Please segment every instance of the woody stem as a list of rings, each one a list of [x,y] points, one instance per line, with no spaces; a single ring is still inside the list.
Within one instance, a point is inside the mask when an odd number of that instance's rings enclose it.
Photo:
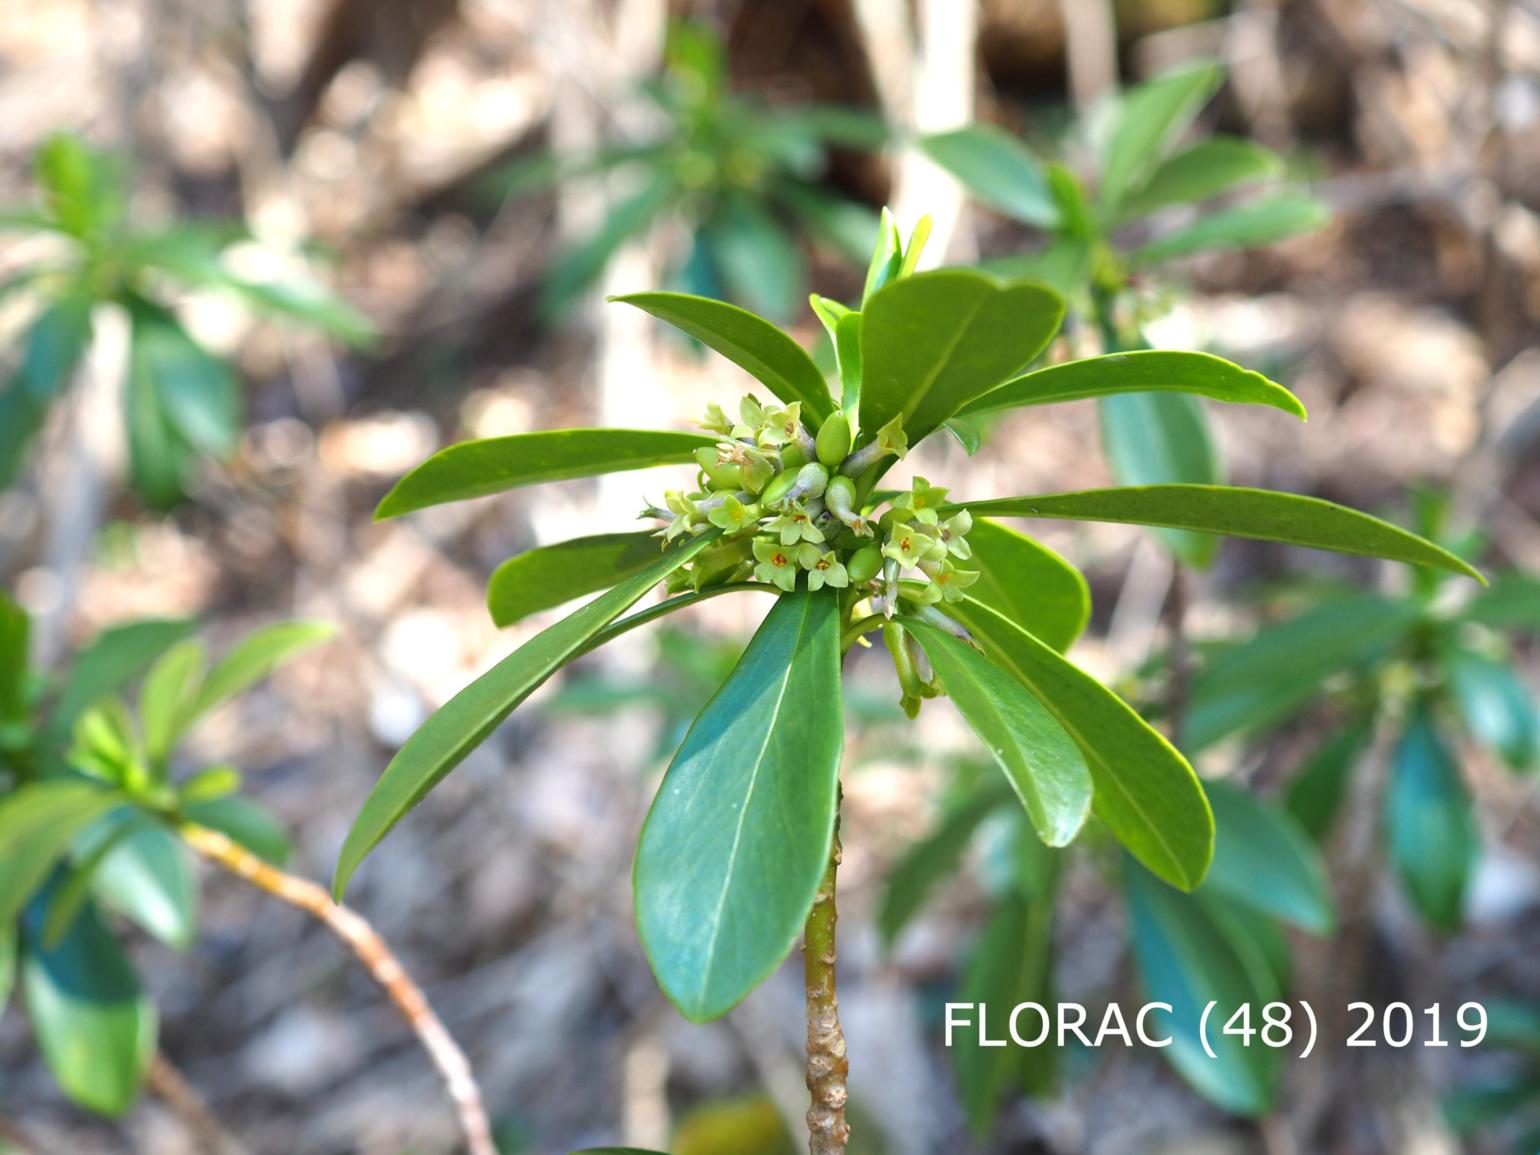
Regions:
[[[805,975],[807,1034],[807,1064],[806,1083],[811,1097],[806,1119],[809,1132],[809,1155],[844,1155],[850,1132],[846,1117],[848,1060],[845,1041],[840,1024],[836,988],[836,876],[841,857],[838,810],[836,813],[830,858],[805,925],[803,950]]]

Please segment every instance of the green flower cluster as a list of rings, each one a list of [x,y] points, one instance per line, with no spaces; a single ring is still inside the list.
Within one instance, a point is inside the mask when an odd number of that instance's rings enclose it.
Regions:
[[[870,493],[882,461],[904,457],[909,445],[897,417],[866,444],[855,448],[848,415],[836,410],[813,434],[804,426],[799,402],[779,409],[747,396],[734,422],[714,403],[700,426],[722,438],[714,448],[703,448],[695,455],[700,468],[695,491],[667,491],[664,508],[650,507],[642,515],[668,521],[660,536],[667,542],[719,529],[723,539],[673,578],[672,592],[752,580],[792,592],[803,574],[808,589],[828,587],[858,591],[871,597],[874,612],[892,616],[900,600],[922,607],[959,599],[980,575],[956,565],[972,557],[966,537],[972,522],[966,510],[941,517],[947,490],[915,477],[910,491]]]

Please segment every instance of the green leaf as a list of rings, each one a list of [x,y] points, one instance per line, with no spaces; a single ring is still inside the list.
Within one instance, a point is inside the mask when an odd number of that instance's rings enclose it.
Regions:
[[[714,261],[728,294],[752,310],[783,320],[792,316],[806,296],[806,269],[799,243],[764,208],[746,196],[728,196],[702,227]]]
[[[822,373],[797,342],[777,327],[753,313],[730,304],[680,293],[649,292],[611,298],[649,313],[701,341],[752,375],[784,403],[800,402],[811,427],[815,427],[835,409]]]
[[[1044,283],[1068,299],[1084,285],[1091,266],[1095,246],[1079,237],[1056,237],[1034,252],[991,258],[980,262],[978,268],[1006,280],[1027,279]]]
[[[1485,581],[1481,574],[1455,555],[1426,540],[1379,519],[1321,499],[1280,492],[1238,487],[1194,485],[1151,485],[1029,497],[1006,498],[955,504],[947,509],[967,508],[975,515],[1098,521],[1158,526],[1250,538],[1444,569]]]
[[[150,394],[165,421],[181,440],[200,453],[222,460],[233,451],[241,427],[240,400],[235,376],[224,362],[207,352],[189,336],[171,313],[136,298],[130,309],[132,328],[129,373],[134,389]]]
[[[1255,248],[1271,244],[1291,236],[1314,231],[1330,222],[1330,210],[1315,198],[1297,195],[1280,195],[1272,198],[1205,214],[1189,226],[1158,238],[1136,251],[1130,259],[1136,264],[1152,264],[1197,252],[1220,248]]]
[[[879,215],[866,205],[828,192],[821,187],[793,180],[784,180],[775,185],[776,196],[798,218],[809,234],[858,267],[868,259],[872,241],[879,227]]]
[[[1335,916],[1324,866],[1314,846],[1289,815],[1224,782],[1210,782],[1205,786],[1215,820],[1215,845],[1213,862],[1203,888],[1203,894],[1217,893],[1258,912],[1275,917],[1317,934],[1328,934],[1334,926]]]
[[[69,386],[91,338],[92,300],[82,293],[73,292],[52,303],[32,323],[25,336],[21,362],[13,378],[0,393],[0,489],[9,484],[19,472],[28,442],[41,428],[51,402]]]
[[[1152,485],[1174,483],[1213,485],[1222,481],[1222,470],[1205,415],[1194,397],[1172,393],[1134,393],[1103,398],[1099,407],[1105,453],[1113,476],[1121,485]],[[1218,543],[1209,537],[1170,529],[1156,529],[1156,535],[1184,563],[1195,568],[1206,568],[1216,555]]]
[[[1207,353],[1142,350],[1066,362],[1041,368],[1008,382],[965,406],[961,413],[970,414],[1128,393],[1165,392],[1196,394],[1219,401],[1267,405],[1303,419],[1307,416],[1303,405],[1289,390],[1265,377]]]
[[[436,453],[399,480],[376,508],[375,520],[388,519],[435,505],[490,495],[525,486],[674,464],[693,463],[693,451],[717,444],[714,437],[667,431],[598,428],[545,431],[461,442]]]
[[[160,396],[155,378],[147,373],[130,371],[124,398],[130,481],[138,497],[152,508],[169,509],[185,497],[194,456],[193,451],[175,428]]]
[[[968,598],[944,608],[980,641],[989,660],[1012,674],[1044,704],[1085,753],[1094,784],[1093,810],[1125,846],[1159,876],[1188,891],[1198,885],[1209,865],[1213,846],[1213,820],[1199,780],[1182,755],[1112,692],[1035,637],[981,603]]]
[[[950,433],[969,456],[976,454],[982,443],[982,435],[977,425],[963,417],[955,417],[943,422],[943,427]]]
[[[1057,223],[1059,214],[1039,161],[1018,139],[999,127],[987,124],[973,124],[956,130],[922,137],[916,143],[929,158],[956,178],[979,200],[1006,215],[1042,229],[1051,229]]]
[[[394,757],[371,792],[347,836],[334,877],[333,890],[339,901],[348,881],[366,855],[434,786],[495,730],[520,702],[567,662],[585,650],[596,636],[648,591],[716,541],[717,534],[707,533],[662,555],[654,565],[612,589],[540,633],[459,692],[425,722]]]
[[[45,194],[48,210],[64,229],[76,237],[85,238],[99,234],[116,224],[124,209],[126,200],[120,165],[114,157],[93,148],[78,136],[61,133],[49,137],[38,150],[35,165],[37,179]]]
[[[1144,216],[1172,205],[1200,203],[1240,184],[1268,180],[1282,173],[1283,163],[1277,154],[1246,138],[1218,136],[1199,142],[1175,154],[1158,166],[1142,186],[1124,198],[1119,217],[1124,220]]]
[[[541,312],[546,319],[553,319],[568,311],[599,278],[614,255],[628,241],[648,228],[677,196],[678,188],[673,178],[665,170],[651,172],[641,188],[609,208],[598,230],[559,256],[548,269],[541,295]]]
[[[1190,124],[1221,85],[1224,70],[1218,63],[1206,61],[1163,75],[1129,90],[1120,100],[1106,144],[1102,166],[1100,194],[1104,211],[1111,215],[1128,191],[1138,186],[1144,176]]]
[[[165,651],[185,638],[197,627],[193,619],[144,619],[102,630],[94,640],[75,655],[66,681],[49,720],[49,730],[55,741],[67,741],[80,715],[103,698],[118,690]]]
[[[154,763],[163,761],[184,729],[205,665],[206,650],[198,639],[189,639],[175,645],[158,659],[145,675],[140,694],[139,707],[145,750]]]
[[[1325,843],[1346,799],[1352,770],[1368,745],[1372,732],[1372,718],[1358,721],[1336,734],[1315,753],[1287,790],[1286,803],[1289,812],[1315,842]]]
[[[914,275],[888,284],[872,296],[863,308],[861,430],[869,435],[900,415],[911,447],[970,402],[1019,373],[1040,354],[1058,330],[1064,311],[1064,301],[1050,289],[1032,282],[1001,283],[972,270],[944,269]]]
[[[27,692],[30,668],[30,619],[26,612],[0,589],[0,724],[24,718],[27,708]]]
[[[307,621],[282,622],[256,631],[236,645],[209,670],[183,723],[188,726],[212,710],[242,693],[306,650],[333,637],[336,629],[328,623]]]
[[[1480,838],[1468,793],[1458,765],[1425,704],[1415,711],[1393,756],[1385,816],[1390,858],[1414,907],[1433,926],[1448,933],[1458,929],[1462,921],[1465,897],[1479,852]]]
[[[29,909],[22,961],[22,984],[28,1014],[39,1048],[61,1088],[76,1104],[101,1114],[123,1114],[136,1097],[156,1045],[158,1026],[155,1008],[142,989],[129,960],[93,905],[86,905],[58,945],[50,949],[41,942],[42,919],[47,903],[42,899]]]
[[[1459,650],[1449,656],[1449,668],[1454,694],[1466,723],[1475,739],[1498,753],[1512,770],[1525,770],[1533,767],[1540,756],[1540,715],[1537,711],[1532,693],[1515,670],[1506,664],[1470,651]]]
[[[17,933],[13,924],[0,925],[0,1018],[2,1018],[14,986],[17,970],[18,954]]]
[[[1061,652],[1066,651],[1085,629],[1091,614],[1090,590],[1084,576],[1073,565],[1045,545],[997,522],[977,517],[967,536],[974,555],[969,565],[981,574],[968,596],[998,613]]]
[[[1016,894],[1005,895],[998,903],[982,933],[962,981],[960,1001],[973,1004],[973,1022],[952,1032],[952,1049],[963,1106],[975,1138],[987,1137],[1002,1101],[1016,1081],[1030,1053],[1014,1046],[986,1046],[981,1043],[985,1033],[977,1029],[977,1016],[984,1015],[989,1039],[1007,1039],[1012,1010],[1023,1002],[1051,1005],[1053,951],[1054,901],[1052,885],[1043,897],[1028,899]],[[1034,1038],[1043,1026],[1039,1015],[1024,1013],[1018,1026],[1024,1037]],[[1050,1039],[1043,1044],[1043,1051],[1053,1052],[1051,1024]]]
[[[73,924],[84,904],[91,896],[91,884],[98,868],[108,853],[139,826],[153,821],[146,813],[125,806],[111,811],[77,838],[67,865],[61,860],[57,881],[50,891],[41,937],[42,942],[50,948],[56,946]]]
[[[222,833],[269,863],[279,866],[286,864],[291,852],[290,841],[282,826],[265,808],[250,800],[232,796],[223,798],[185,803],[182,808],[183,815],[190,821]]]
[[[1323,694],[1328,680],[1344,671],[1378,662],[1411,633],[1420,617],[1417,605],[1405,599],[1389,599],[1373,594],[1354,594],[1311,607],[1285,622],[1265,624],[1251,639],[1219,653],[1193,681],[1183,739],[1189,750],[1201,750],[1234,733],[1263,731],[1287,719]]]
[[[1169,1003],[1174,1012],[1154,1017],[1152,1027],[1168,1032],[1173,1041],[1163,1052],[1176,1070],[1203,1096],[1227,1111],[1250,1116],[1261,1115],[1274,1101],[1281,1069],[1281,1052],[1252,1040],[1249,1047],[1239,1035],[1222,1033],[1223,1026],[1240,1006],[1252,1004],[1253,1026],[1259,1026],[1261,1007],[1281,995],[1271,973],[1248,957],[1248,944],[1236,942],[1195,896],[1183,896],[1132,864],[1126,863],[1125,884],[1136,957],[1147,1001]],[[1208,1003],[1217,1003],[1208,1020],[1208,1037],[1218,1058],[1208,1059],[1198,1029]]]
[[[108,851],[93,876],[93,892],[103,905],[127,917],[158,940],[177,950],[190,948],[196,935],[198,915],[197,887],[191,863],[181,841],[157,821],[141,821]],[[126,813],[119,821],[132,819]],[[99,836],[110,837],[109,830]],[[108,816],[109,823],[118,816]]]
[[[1540,579],[1517,573],[1507,573],[1496,578],[1490,588],[1478,592],[1465,610],[1465,618],[1496,629],[1514,629],[1540,632]]]
[[[904,928],[923,907],[937,884],[957,868],[978,826],[1010,798],[1003,790],[985,789],[978,792],[944,816],[925,837],[914,843],[888,874],[877,918],[877,925],[885,946],[890,948]]]
[[[103,814],[122,803],[122,795],[76,779],[58,779],[25,785],[0,802],[0,926],[10,923],[47,879],[53,866],[68,850],[76,835]]]
[[[779,965],[797,941],[828,864],[835,817],[843,734],[839,641],[839,599],[832,590],[793,593],[778,598],[731,675],[697,717],[663,779],[640,838],[633,874],[638,935],[660,988],[688,1019],[701,1023],[724,1014]]]
[[[881,149],[891,137],[891,130],[881,115],[863,107],[825,104],[808,104],[776,111],[774,121],[777,126],[807,134],[827,144],[860,151],[871,151]]]
[[[1014,679],[965,642],[942,629],[913,619],[905,623],[921,644],[945,690],[1005,774],[1038,835],[1047,846],[1061,847],[1073,840],[1089,814],[1093,785],[1084,755],[1052,714]]]
[[[525,551],[502,563],[493,573],[487,588],[487,602],[493,621],[500,627],[506,627],[528,616],[609,587],[641,571],[658,560],[662,544],[655,533],[643,532],[598,535],[565,541]]]

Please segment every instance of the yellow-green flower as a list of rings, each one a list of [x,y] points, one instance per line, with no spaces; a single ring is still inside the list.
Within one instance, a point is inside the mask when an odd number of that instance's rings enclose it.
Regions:
[[[763,537],[753,539],[752,548],[757,564],[754,570],[756,579],[767,584],[772,584],[787,592],[795,590],[797,575],[800,571],[795,549],[783,546],[777,542]]]
[[[808,574],[808,589],[814,591],[826,586],[842,589],[848,587],[849,579],[846,567],[840,562],[832,551],[819,551],[815,545],[803,544],[799,551],[799,562]]]

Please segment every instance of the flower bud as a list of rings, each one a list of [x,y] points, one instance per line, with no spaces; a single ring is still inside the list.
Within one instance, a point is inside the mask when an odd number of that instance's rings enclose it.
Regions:
[[[821,497],[825,492],[829,478],[829,470],[819,462],[809,462],[798,470],[795,484],[791,493],[793,499],[798,500]]]
[[[768,507],[776,507],[782,504],[797,482],[800,466],[782,470],[766,485],[760,494],[761,503]]]
[[[880,549],[874,545],[868,545],[856,551],[850,558],[846,565],[847,572],[852,583],[858,585],[871,581],[881,571],[883,558]]]
[[[852,436],[849,420],[842,411],[837,410],[826,419],[819,430],[815,445],[818,460],[831,469],[835,468],[849,455],[852,444]]]
[[[854,481],[843,475],[837,475],[829,481],[824,494],[825,503],[830,512],[846,526],[861,536],[872,536],[872,530],[868,520],[855,511],[854,505],[856,492]]]

